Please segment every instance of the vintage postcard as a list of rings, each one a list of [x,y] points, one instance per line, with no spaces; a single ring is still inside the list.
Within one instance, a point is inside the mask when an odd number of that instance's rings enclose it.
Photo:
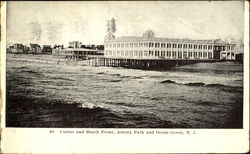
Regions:
[[[249,28],[249,3],[245,1],[113,1],[54,1],[24,2],[13,1],[9,2],[1,2],[1,141],[1,152],[6,153],[134,153],[168,153],[198,152],[215,153],[222,152],[231,153],[236,152],[240,153],[249,151]]]

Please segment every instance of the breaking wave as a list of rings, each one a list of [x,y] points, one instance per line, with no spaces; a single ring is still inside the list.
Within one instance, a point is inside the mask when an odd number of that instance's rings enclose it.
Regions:
[[[75,80],[67,78],[57,77],[52,77],[54,78],[50,78],[53,79],[60,80],[71,81],[75,81]]]
[[[83,104],[79,105],[80,108],[89,109],[101,109],[104,107],[102,106],[101,106],[93,104]]]
[[[107,82],[119,82],[123,80],[121,80],[110,80]]]
[[[192,86],[205,86],[205,83],[199,82],[193,82],[191,83],[186,83],[183,85]]]
[[[241,88],[243,87],[237,86],[231,86],[220,84],[208,84],[201,82],[193,82],[183,83],[179,83],[175,81],[171,80],[163,80],[165,81],[161,81],[160,83],[167,84],[174,84],[183,85],[190,86],[205,87],[210,87],[225,88]]]
[[[130,103],[120,102],[105,102],[106,104],[117,105],[131,107],[139,107],[139,105],[134,104]]]
[[[177,83],[175,81],[169,80],[165,80],[163,81],[159,82],[161,83]]]

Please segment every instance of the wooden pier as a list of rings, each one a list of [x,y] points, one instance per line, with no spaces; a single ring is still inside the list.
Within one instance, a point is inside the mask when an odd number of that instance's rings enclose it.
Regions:
[[[88,57],[88,64],[94,66],[101,66],[116,67],[120,67],[136,69],[153,70],[165,70],[170,68],[173,67],[179,66],[193,64],[198,63],[202,63],[221,62],[226,60],[222,60],[218,59],[219,60],[211,59],[160,59],[162,58],[156,59],[157,58],[151,59],[138,59],[132,58],[134,59],[126,58],[115,58],[100,56],[90,56],[92,57]]]
[[[58,64],[62,62],[68,64],[72,64],[77,65],[79,61],[84,61],[88,59],[88,56],[92,56],[103,55],[102,51],[100,50],[89,49],[83,48],[67,48],[63,49],[56,49],[52,50],[52,54],[55,59],[57,59],[57,64]]]

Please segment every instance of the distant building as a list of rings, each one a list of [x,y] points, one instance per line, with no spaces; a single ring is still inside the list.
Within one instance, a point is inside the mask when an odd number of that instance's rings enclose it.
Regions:
[[[63,45],[54,45],[53,49],[52,50],[52,54],[54,55],[60,52],[64,47]]]
[[[36,44],[31,44],[30,42],[30,48],[29,52],[32,53],[42,53],[42,51],[40,45]]]
[[[81,45],[81,48],[90,49],[92,49],[97,50],[95,49],[100,50],[104,50],[104,45],[97,45],[91,44],[93,45],[88,44],[90,45]]]
[[[98,50],[96,53],[96,55],[102,55],[103,57],[104,53],[104,50]]]
[[[24,45],[22,44],[17,43],[13,44],[13,46],[11,46],[8,48],[8,52],[13,53],[24,53]]]
[[[26,46],[24,46],[23,54],[24,53],[29,53],[30,51],[30,47]]]
[[[63,49],[65,47],[62,45],[55,45],[54,44],[53,49]]]
[[[104,47],[105,45],[104,55],[105,57],[124,58],[149,59],[147,58],[154,59],[160,58],[169,59],[235,59],[235,44],[230,44],[219,39],[209,40],[199,40],[181,39],[159,38],[154,37],[154,33],[152,31],[148,31],[142,35],[144,37],[121,37],[110,39],[105,39]]]
[[[104,50],[104,45],[98,45],[97,44],[96,49],[100,50]]]
[[[100,55],[101,53],[100,51],[91,49],[81,48],[65,48],[63,49],[53,49],[52,55],[55,56],[61,57],[72,60],[82,60],[87,59],[87,57],[91,55],[91,56],[96,55]]]
[[[73,42],[69,42],[69,47],[74,48],[81,48],[82,42],[76,41],[71,41]]]
[[[52,48],[51,45],[43,45],[42,48],[42,53],[49,54],[53,53],[52,52]]]
[[[236,52],[236,60],[242,63],[243,63],[244,59],[244,43],[239,41],[238,43],[237,41],[236,50],[235,48]]]

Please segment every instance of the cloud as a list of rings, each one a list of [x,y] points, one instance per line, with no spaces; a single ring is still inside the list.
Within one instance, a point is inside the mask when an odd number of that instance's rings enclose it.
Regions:
[[[129,35],[140,36],[148,29],[152,29],[155,33],[156,37],[185,38],[196,39],[204,39],[224,37],[230,34],[238,39],[243,37],[244,13],[242,6],[242,2],[179,2],[165,2],[161,1],[155,2],[117,2],[112,1],[108,2],[68,2],[25,2],[25,4],[20,2],[12,2],[8,3],[7,39],[13,42],[33,42],[50,44],[59,43],[67,43],[76,40],[89,43],[103,43],[106,32],[106,21],[114,17],[117,21],[117,28],[116,37]]]
[[[49,22],[48,24],[47,22],[46,29],[47,33],[46,34],[47,36],[46,41],[51,42],[58,42],[56,41],[61,40],[62,34],[63,25],[62,23],[54,22]]]

